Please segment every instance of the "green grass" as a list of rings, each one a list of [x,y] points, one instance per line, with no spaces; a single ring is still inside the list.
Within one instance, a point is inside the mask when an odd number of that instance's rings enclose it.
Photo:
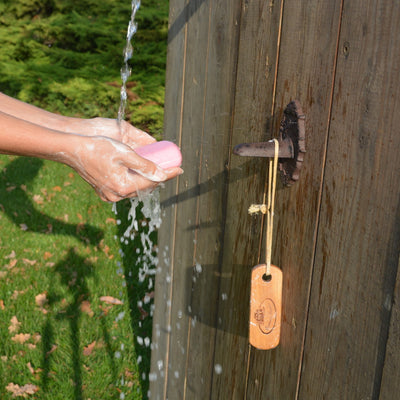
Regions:
[[[118,215],[114,215],[110,204],[103,203],[86,183],[68,167],[55,163],[31,158],[0,156],[0,399],[14,398],[6,388],[10,383],[21,385],[32,384],[39,390],[27,398],[37,399],[119,399],[122,391],[127,399],[147,398],[150,347],[138,344],[138,338],[151,338],[151,316],[151,303],[137,305],[152,289],[149,278],[141,284],[138,279],[140,261],[136,252],[141,246],[138,237],[126,244],[119,241],[128,224],[129,201],[118,203]],[[119,101],[119,70],[122,64],[122,53],[130,11],[130,1],[104,0],[100,2],[89,0],[70,1],[46,0],[9,0],[0,4],[0,90],[8,94],[52,111],[74,116],[89,117],[99,116],[116,118]],[[134,40],[135,53],[131,63],[133,68],[127,119],[158,137],[162,129],[168,1],[147,0],[142,5],[138,15],[139,30]],[[112,305],[99,300],[102,295],[124,300],[122,305]],[[20,323],[14,332],[10,331],[13,317]],[[31,334],[18,343],[19,334]],[[38,301],[37,295],[46,300],[41,307]]]

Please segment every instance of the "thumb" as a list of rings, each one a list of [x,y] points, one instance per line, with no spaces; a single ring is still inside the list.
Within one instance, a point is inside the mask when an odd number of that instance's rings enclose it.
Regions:
[[[167,173],[160,167],[151,161],[146,159],[131,151],[128,158],[128,156],[121,159],[121,163],[127,168],[132,171],[151,181],[156,182],[162,182],[168,179]]]

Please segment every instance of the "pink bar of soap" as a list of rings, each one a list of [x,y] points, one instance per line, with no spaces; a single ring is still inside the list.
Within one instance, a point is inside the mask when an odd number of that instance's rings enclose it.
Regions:
[[[179,167],[182,162],[182,155],[178,146],[171,142],[167,141],[159,141],[135,149],[135,152],[142,157],[147,159],[153,162],[159,166],[164,169],[175,167]]]

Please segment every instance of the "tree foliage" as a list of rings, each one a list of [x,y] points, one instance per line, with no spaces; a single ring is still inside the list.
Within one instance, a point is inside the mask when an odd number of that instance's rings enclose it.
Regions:
[[[90,117],[99,116],[115,118],[119,103],[119,88],[121,83],[119,72],[123,62],[122,55],[126,40],[126,33],[131,11],[130,0],[68,0],[4,0],[0,5],[0,41],[2,49],[0,53],[0,90],[12,96],[52,111],[74,116]],[[134,54],[131,60],[132,74],[128,95],[130,100],[127,112],[127,118],[137,125],[154,133],[160,133],[162,125],[167,28],[168,2],[164,0],[148,0],[142,4],[137,16],[139,29],[133,40]]]

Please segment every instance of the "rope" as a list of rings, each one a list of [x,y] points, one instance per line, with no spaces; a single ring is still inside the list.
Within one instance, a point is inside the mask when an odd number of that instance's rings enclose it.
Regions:
[[[279,143],[277,139],[273,139],[275,146],[274,158],[270,158],[269,165],[268,192],[264,191],[263,198],[263,204],[252,204],[248,210],[249,214],[256,214],[258,213],[267,214],[266,241],[266,252],[265,256],[266,262],[266,276],[270,275],[271,262],[272,246],[273,228],[273,224],[275,200],[276,185],[277,175],[277,170],[279,154]],[[268,204],[265,204],[266,198],[268,199]]]
[[[277,171],[279,152],[279,143],[277,139],[273,139],[275,143],[275,148],[274,159],[270,158],[269,163],[269,169],[268,192],[267,218],[266,239],[266,252],[265,256],[266,262],[266,270],[265,272],[266,276],[270,276],[271,262],[272,247],[273,227],[273,223],[275,202],[275,198],[277,175]]]

